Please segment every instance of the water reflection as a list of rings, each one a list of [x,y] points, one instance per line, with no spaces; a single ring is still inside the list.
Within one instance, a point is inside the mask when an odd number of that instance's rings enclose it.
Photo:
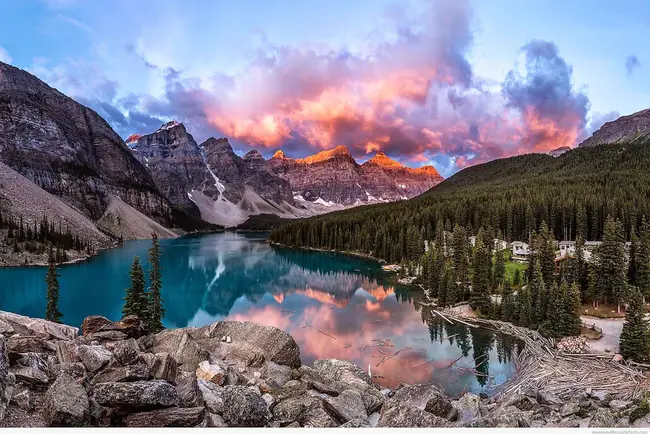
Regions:
[[[292,334],[300,346],[303,363],[330,357],[350,360],[377,376],[377,382],[393,387],[400,383],[437,382],[453,394],[465,390],[489,392],[513,373],[512,358],[515,341],[483,330],[453,325],[432,318],[430,308],[424,306],[421,294],[404,287],[388,284],[378,265],[372,262],[338,255],[273,248],[266,243],[264,235],[227,233],[162,241],[164,297],[166,310],[165,323],[167,327],[201,326],[221,319],[248,320],[278,327]],[[87,314],[101,314],[113,319],[119,318],[124,290],[128,283],[128,268],[134,254],[146,258],[147,242],[128,242],[123,248],[105,252],[89,261],[61,268],[61,307],[66,323],[79,324]],[[0,269],[0,309],[41,317],[45,309],[44,268]]]

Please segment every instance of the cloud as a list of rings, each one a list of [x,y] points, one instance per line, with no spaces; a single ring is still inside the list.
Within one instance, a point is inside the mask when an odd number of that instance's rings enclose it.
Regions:
[[[641,67],[641,64],[639,60],[636,55],[632,55],[627,57],[625,61],[625,65],[628,75],[631,75],[637,68]]]
[[[592,134],[606,123],[617,119],[620,117],[620,113],[617,111],[611,111],[613,112],[603,113],[596,112],[591,114],[591,118],[587,128],[588,135]]]
[[[59,14],[57,18],[70,25],[90,34],[94,31],[86,24],[74,18],[67,15]]]
[[[7,50],[1,46],[0,47],[0,62],[2,62],[10,64],[12,61],[12,59]]]
[[[523,61],[517,64],[501,84],[487,81],[474,73],[468,57],[474,42],[473,13],[468,0],[432,0],[418,19],[409,19],[405,13],[392,13],[361,52],[312,44],[298,46],[274,45],[264,40],[241,73],[225,74],[216,72],[193,76],[185,71],[170,67],[138,40],[120,46],[153,79],[162,83],[161,93],[122,95],[100,71],[68,65],[65,72],[74,78],[59,77],[63,72],[49,67],[39,77],[61,83],[63,91],[83,99],[107,119],[123,137],[156,129],[161,122],[172,118],[185,122],[198,142],[212,135],[229,137],[236,144],[270,151],[282,148],[292,156],[302,156],[341,144],[348,146],[357,158],[379,149],[406,162],[417,165],[432,161],[448,175],[459,168],[500,157],[573,145],[584,136],[589,101],[585,94],[574,87],[571,66],[561,57],[555,44],[544,41],[533,41],[522,48]]]

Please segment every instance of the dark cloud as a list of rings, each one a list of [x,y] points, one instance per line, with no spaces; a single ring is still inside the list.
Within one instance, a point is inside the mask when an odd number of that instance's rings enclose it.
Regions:
[[[632,55],[627,57],[625,61],[625,65],[628,75],[632,74],[637,68],[641,67],[641,64],[639,60],[636,55]]]

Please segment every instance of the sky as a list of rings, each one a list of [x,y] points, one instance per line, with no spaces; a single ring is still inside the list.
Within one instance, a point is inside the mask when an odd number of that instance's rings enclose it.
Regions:
[[[291,157],[301,157],[340,145],[348,146],[360,162],[380,151],[410,166],[433,165],[445,176],[473,164],[522,153],[545,152],[561,146],[575,146],[605,122],[650,107],[650,2],[646,0],[544,0],[329,0],[325,2],[290,0],[189,0],[182,3],[170,0],[0,0],[0,60],[28,71],[102,115],[124,139],[134,133],[147,134],[171,119],[183,122],[199,143],[211,136],[228,138],[239,153],[256,148],[267,158],[280,148]]]

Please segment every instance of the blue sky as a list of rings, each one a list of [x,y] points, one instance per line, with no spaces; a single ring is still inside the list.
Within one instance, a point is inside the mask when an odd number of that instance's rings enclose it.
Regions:
[[[240,152],[256,147],[267,157],[280,147],[292,156],[302,156],[343,143],[362,161],[378,149],[410,165],[434,164],[445,176],[469,164],[518,153],[546,151],[564,145],[573,146],[605,121],[650,107],[650,2],[639,0],[602,1],[458,0],[257,1],[176,1],[79,0],[0,0],[0,59],[28,71],[103,115],[122,136],[149,132],[173,117],[186,123],[199,142],[210,136],[227,136]]]

